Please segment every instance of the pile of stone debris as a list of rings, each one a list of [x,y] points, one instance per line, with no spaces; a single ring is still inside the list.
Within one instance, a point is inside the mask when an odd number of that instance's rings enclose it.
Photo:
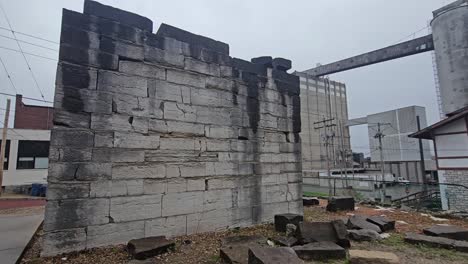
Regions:
[[[429,228],[423,229],[424,234],[408,233],[406,234],[405,239],[406,242],[414,244],[421,244],[436,247],[456,250],[462,252],[468,253],[468,229],[462,228],[457,226],[447,225],[436,225]]]
[[[351,246],[350,240],[367,241],[382,239],[381,233],[395,229],[395,222],[384,217],[378,216],[367,217],[361,216],[353,216],[349,218],[347,224],[342,220],[336,220],[328,222],[303,222],[303,216],[294,214],[275,215],[275,230],[286,235],[272,240],[259,236],[244,236],[230,237],[223,239],[220,251],[220,256],[224,263],[243,263],[247,264],[262,263],[301,263],[305,261],[339,259],[346,259],[348,255],[348,250]],[[356,250],[349,250],[349,257],[350,263],[400,263],[398,258],[394,253]]]

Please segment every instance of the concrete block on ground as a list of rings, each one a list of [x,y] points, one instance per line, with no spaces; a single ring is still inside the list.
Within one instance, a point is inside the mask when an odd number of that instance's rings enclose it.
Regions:
[[[348,219],[347,226],[350,229],[368,229],[373,230],[379,233],[382,233],[382,231],[378,226],[367,221],[365,216],[355,215],[353,216],[352,216]]]
[[[299,226],[297,233],[298,238],[304,243],[317,242],[332,242],[346,248],[350,247],[350,243],[347,237],[347,231],[342,221],[339,220],[331,222],[302,222]]]
[[[431,227],[423,229],[424,234],[432,236],[443,237],[457,240],[461,240],[468,241],[468,229],[462,227],[450,225],[447,226],[443,225],[435,225]]]
[[[390,231],[395,229],[395,221],[393,220],[388,219],[386,216],[371,216],[367,218],[367,221],[378,226],[383,231],[381,232],[385,232]],[[467,241],[468,239],[468,229],[466,232],[467,236]]]
[[[284,264],[282,263],[298,264],[303,263],[298,257],[293,249],[288,247],[269,248],[263,247],[265,248],[259,247],[249,247],[249,255],[248,264]]]
[[[411,233],[407,233],[405,236],[405,242],[412,244],[420,244],[435,247],[443,248],[448,249],[452,249],[463,252],[468,252],[468,241],[463,241],[451,239],[443,237],[428,236],[419,234]]]
[[[376,232],[376,231],[368,229],[361,229],[359,230],[348,230],[349,237],[351,240],[358,241],[373,241],[381,239],[379,233]]]
[[[355,202],[353,197],[332,197],[327,206],[327,211],[335,212],[337,211],[350,210],[354,211],[354,208]]]
[[[350,250],[349,253],[349,263],[352,264],[395,264],[400,263],[400,259],[399,258],[396,254],[389,252],[376,251],[356,250]]]
[[[302,246],[298,246],[292,247],[300,259],[308,261],[315,260],[343,259],[347,258],[346,257],[346,250],[343,248],[332,242],[326,241],[328,242],[316,242],[310,243]]]
[[[174,241],[168,240],[163,236],[158,236],[154,237],[149,237],[138,239],[133,239],[128,242],[127,247],[128,252],[136,259],[142,260],[153,257],[158,255],[175,249],[175,245]]]

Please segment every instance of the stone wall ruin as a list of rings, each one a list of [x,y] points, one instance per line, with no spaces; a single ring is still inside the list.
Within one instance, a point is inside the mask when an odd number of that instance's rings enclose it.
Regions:
[[[261,57],[247,61],[230,57],[227,44],[201,36],[164,24],[153,34],[152,21],[141,16],[86,0],[83,13],[67,10],[63,11],[60,51],[54,103],[55,111],[51,141],[43,256],[113,244],[124,243],[131,239],[159,235],[174,236],[255,224],[272,220],[276,213],[302,213],[299,78],[287,73],[291,62],[282,58]]]

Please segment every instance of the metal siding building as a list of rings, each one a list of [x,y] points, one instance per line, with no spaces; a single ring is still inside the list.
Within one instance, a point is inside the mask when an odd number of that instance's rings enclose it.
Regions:
[[[348,164],[351,160],[351,152],[349,130],[345,125],[348,119],[347,98],[346,88],[345,84],[322,78],[318,78],[299,73],[296,74],[300,76],[301,98],[301,115],[302,129],[301,133],[302,149],[303,171],[317,171],[326,169],[327,164],[325,147],[321,138],[321,134],[325,131],[314,130],[314,123],[326,119],[334,118],[333,124],[337,125],[332,128],[335,133],[335,137],[330,148],[330,152],[331,168],[340,168],[341,153],[344,152],[349,154]]]

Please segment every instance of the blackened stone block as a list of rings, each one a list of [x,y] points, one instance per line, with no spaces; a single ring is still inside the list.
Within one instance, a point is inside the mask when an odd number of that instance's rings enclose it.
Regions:
[[[129,12],[99,3],[91,0],[86,0],[84,4],[84,9],[83,13],[96,16],[101,17],[112,20],[117,21],[123,24],[142,29],[147,31],[152,32],[153,26],[153,22],[149,19],[145,17]]]
[[[299,226],[299,223],[303,221],[303,217],[302,215],[294,214],[286,213],[288,214],[279,214],[274,216],[274,218],[275,230],[279,232],[286,232],[286,225],[289,224],[294,224],[295,226]]]
[[[340,211],[355,210],[355,202],[353,197],[332,197],[327,206],[327,211],[336,212],[336,211]]]
[[[262,236],[234,236],[232,237],[227,237],[222,239],[221,242],[220,256],[221,260],[225,263],[248,263],[248,255],[249,247],[258,247],[267,246],[266,242],[266,238]]]
[[[293,237],[280,237],[274,240],[275,244],[282,246],[290,247],[295,246],[299,244],[299,240]]]
[[[286,71],[292,68],[292,64],[291,60],[286,59],[282,58],[274,58],[272,62],[273,68],[278,70],[281,71]]]
[[[461,240],[468,241],[468,229],[462,228],[463,227],[453,226],[449,225],[449,226],[434,225],[433,227],[427,228],[423,230],[424,234],[431,236],[443,237],[457,240]]]
[[[298,256],[300,258],[307,261],[316,260],[340,259],[346,258],[346,250],[338,245],[332,242],[317,242],[313,243],[310,243],[302,246],[298,246],[292,247]]]
[[[59,55],[59,60],[69,62],[86,66],[92,66],[97,67],[103,69],[116,70],[118,67],[118,56],[112,54],[101,52],[97,50],[81,49],[73,47],[66,45],[61,45]]]
[[[367,229],[362,229],[358,230],[349,230],[348,233],[349,234],[349,238],[355,241],[373,241],[378,240],[380,239],[380,235],[376,231]]]
[[[267,75],[266,67],[264,65],[251,63],[251,62],[236,58],[232,58],[232,67],[237,70],[239,70],[245,72],[253,73],[258,75],[265,76]]]
[[[248,260],[248,264],[283,264],[287,263],[292,264],[298,264],[303,263],[298,257],[293,249],[286,247],[273,248],[269,248],[251,247],[248,252],[249,256]]]
[[[352,216],[348,219],[347,226],[350,229],[368,229],[373,230],[379,233],[382,233],[382,231],[379,226],[376,225],[371,223],[366,220],[366,217],[358,215],[353,215],[355,216]]]
[[[273,67],[272,62],[273,60],[271,56],[262,56],[260,57],[253,58],[252,57],[251,62],[255,64],[259,64],[264,66],[268,68],[272,68]]]
[[[189,44],[198,46],[224,54],[229,54],[229,45],[225,43],[218,41],[214,40],[210,38],[198,35],[192,33],[163,23],[159,28],[156,34],[162,37],[169,37]]]
[[[468,252],[468,242],[451,239],[443,237],[428,236],[414,233],[407,233],[405,236],[405,242],[412,244],[421,244],[436,247],[448,249],[454,249],[458,251],[464,252]]]
[[[319,205],[319,199],[315,198],[307,197],[303,197],[303,205],[306,206],[312,206]]]
[[[143,260],[166,252],[169,250],[173,250],[175,246],[174,242],[166,239],[165,236],[158,236],[154,237],[150,237],[139,239],[133,239],[128,242],[127,247],[129,253],[136,259]]]
[[[347,237],[347,231],[344,224],[341,220],[330,222],[302,222],[299,226],[298,230],[297,235],[301,243],[322,242],[331,242],[336,243],[343,247],[350,247],[350,243]]]
[[[395,229],[395,221],[391,220],[384,216],[372,216],[367,218],[367,221],[378,226],[383,231],[381,232],[385,232],[390,231]]]

